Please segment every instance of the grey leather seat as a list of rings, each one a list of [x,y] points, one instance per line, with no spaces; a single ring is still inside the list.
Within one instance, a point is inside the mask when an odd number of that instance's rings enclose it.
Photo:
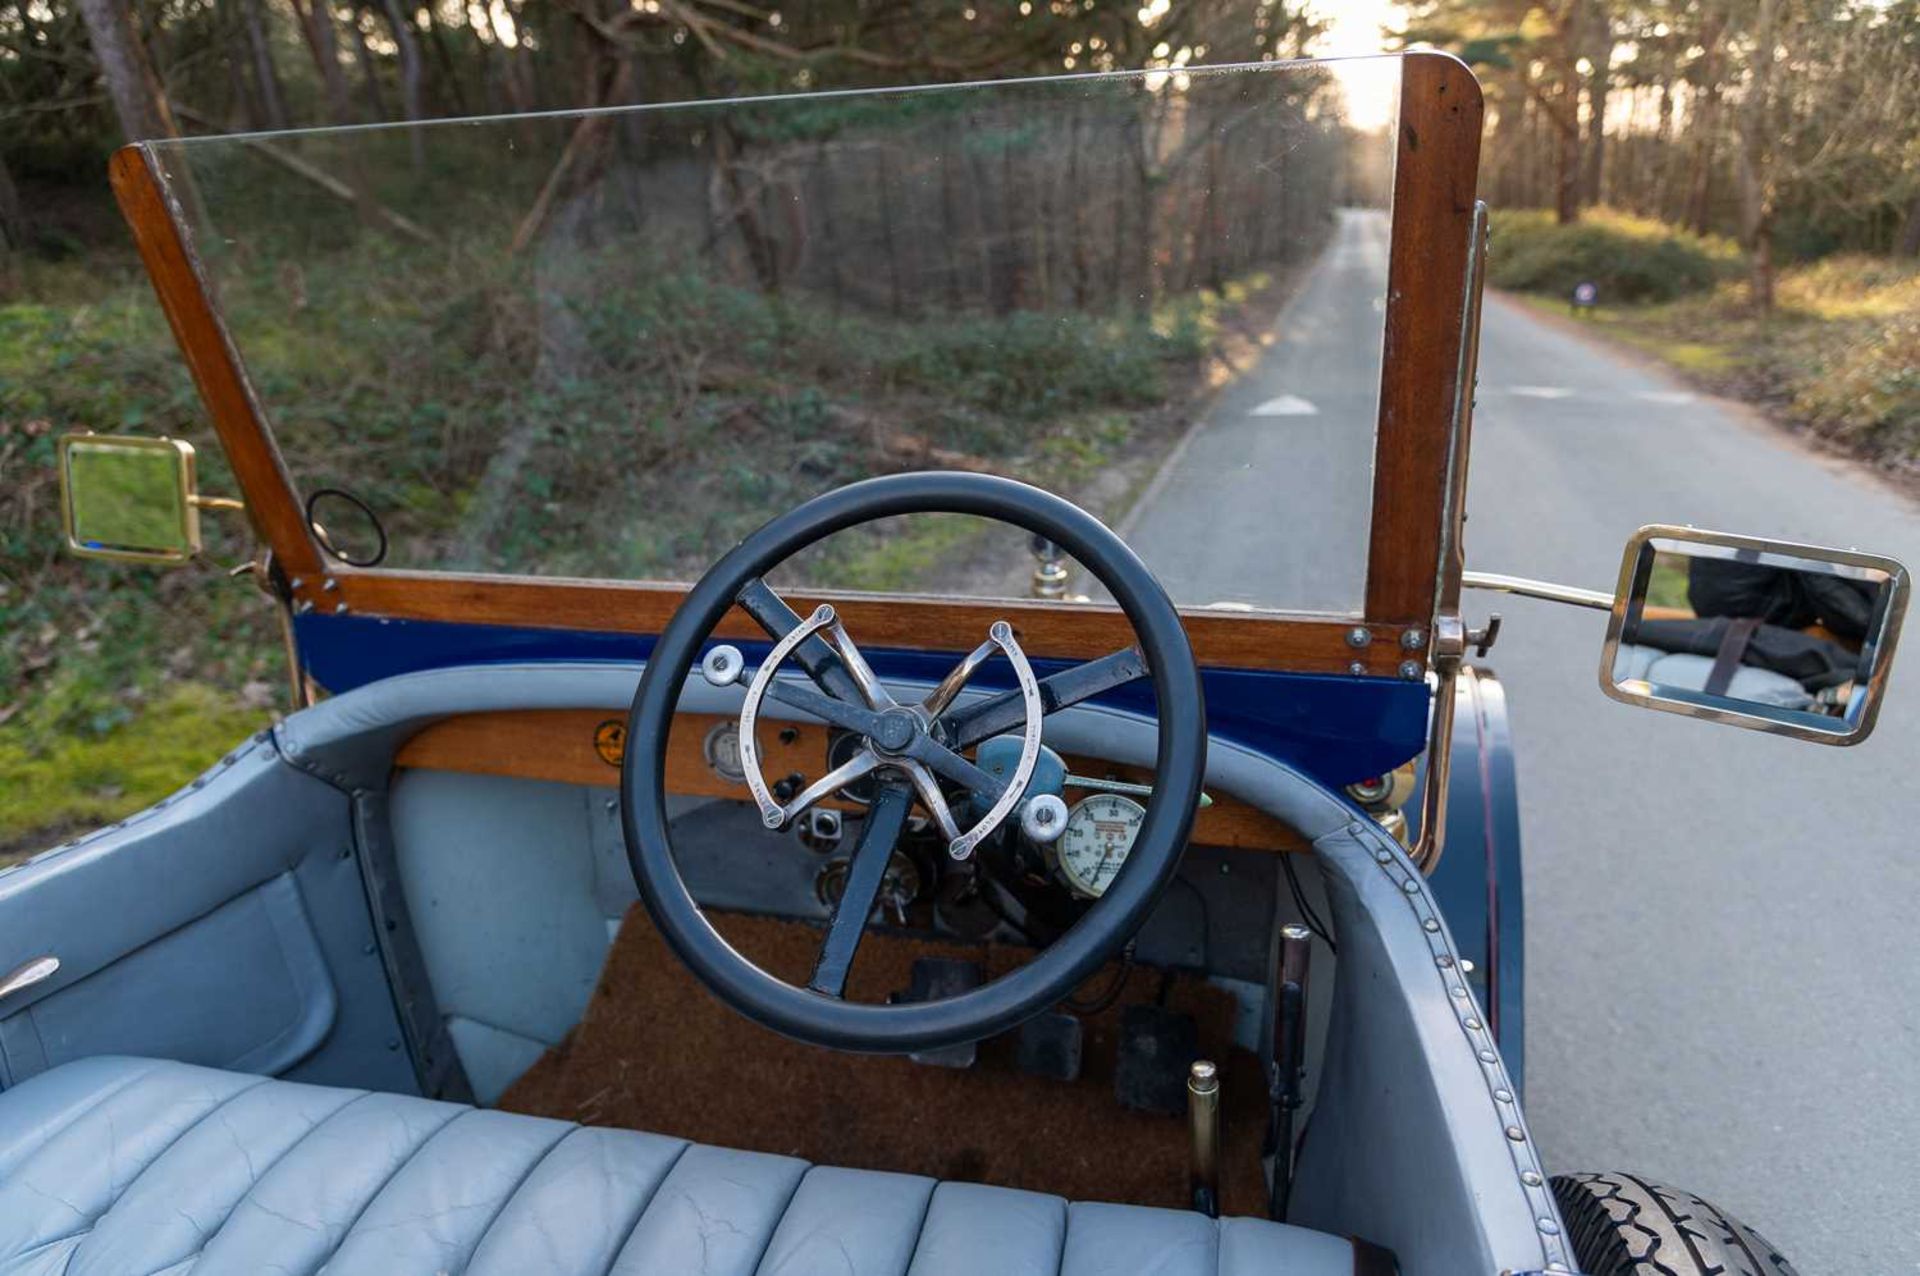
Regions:
[[[1091,1276],[1122,1273],[1164,1276],[1351,1276],[1355,1256],[1347,1240],[1257,1219],[1211,1221],[1195,1213],[1064,1201],[1047,1195],[887,1173],[815,1167],[793,1158],[718,1149],[645,1133],[594,1128],[389,1094],[295,1084],[171,1062],[103,1056],[64,1065],[0,1094],[0,1273],[13,1276],[224,1276],[235,1273],[515,1276],[827,1276]]]

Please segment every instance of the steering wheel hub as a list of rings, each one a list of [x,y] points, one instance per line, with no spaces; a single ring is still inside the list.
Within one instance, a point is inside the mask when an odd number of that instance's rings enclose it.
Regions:
[[[896,708],[883,711],[875,720],[874,729],[868,738],[875,749],[887,755],[903,756],[924,730],[919,720],[910,709]]]

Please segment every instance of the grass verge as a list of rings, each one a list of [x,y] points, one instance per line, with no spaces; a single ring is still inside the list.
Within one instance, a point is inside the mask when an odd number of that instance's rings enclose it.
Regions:
[[[1709,392],[1753,402],[1779,423],[1877,465],[1910,486],[1920,486],[1920,263],[1861,256],[1840,256],[1780,271],[1773,313],[1761,314],[1750,304],[1744,283],[1726,279],[1707,289],[1667,300],[1630,305],[1603,305],[1582,318],[1593,332],[1649,355]],[[1543,312],[1562,317],[1568,312],[1563,294],[1524,293],[1524,301]]]

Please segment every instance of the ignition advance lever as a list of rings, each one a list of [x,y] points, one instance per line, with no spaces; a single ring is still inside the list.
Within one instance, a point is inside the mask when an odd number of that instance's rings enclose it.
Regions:
[[[1272,1157],[1269,1215],[1274,1221],[1284,1221],[1292,1182],[1295,1113],[1301,1105],[1305,1062],[1306,994],[1309,967],[1311,932],[1304,926],[1290,923],[1279,928],[1270,993],[1275,1000],[1269,1076],[1269,1126],[1262,1154]]]

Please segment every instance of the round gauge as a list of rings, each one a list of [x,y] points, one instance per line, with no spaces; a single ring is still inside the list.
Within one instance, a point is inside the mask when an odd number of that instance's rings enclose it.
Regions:
[[[707,763],[716,775],[724,780],[735,783],[745,783],[745,769],[740,747],[741,743],[737,724],[732,721],[723,721],[711,729],[704,741],[704,752]]]
[[[1079,895],[1096,898],[1102,895],[1123,867],[1141,826],[1146,811],[1139,803],[1118,794],[1100,793],[1083,799],[1070,810],[1065,829],[1055,845],[1059,872],[1066,885]]]

